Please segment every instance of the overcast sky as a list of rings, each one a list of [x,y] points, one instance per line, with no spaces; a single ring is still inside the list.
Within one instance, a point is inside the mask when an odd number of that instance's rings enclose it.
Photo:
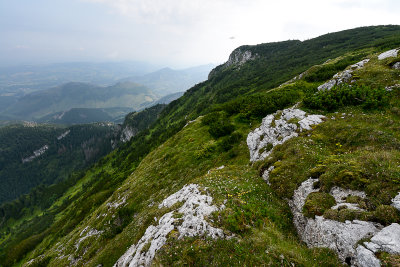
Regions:
[[[175,67],[185,67],[209,63],[221,63],[226,61],[231,51],[240,45],[261,43],[291,39],[308,39],[327,33],[362,26],[389,24],[400,24],[400,0],[276,0],[272,1],[266,0],[0,0],[0,64],[5,65],[78,61],[142,61]]]

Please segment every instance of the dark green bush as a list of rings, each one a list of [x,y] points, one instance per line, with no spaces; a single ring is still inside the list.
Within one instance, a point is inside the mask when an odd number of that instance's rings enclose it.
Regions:
[[[232,150],[233,145],[241,141],[242,135],[239,133],[235,132],[231,134],[231,135],[223,137],[220,142],[219,145],[222,149],[224,151],[229,151],[231,148]]]
[[[377,109],[385,107],[389,105],[389,93],[383,88],[372,88],[368,86],[344,85],[339,86],[335,86],[330,90],[320,91],[315,94],[306,96],[303,102],[306,107],[313,109],[332,111],[336,110],[341,107],[346,106],[360,106],[364,109],[368,110]]]
[[[217,112],[214,112],[210,113],[206,115],[202,118],[202,125],[206,125],[207,126],[213,123],[214,123],[220,119],[221,115]]]
[[[225,120],[220,120],[216,122],[211,124],[210,125],[209,132],[214,138],[218,138],[229,135],[230,134],[234,131],[235,127],[229,121]]]

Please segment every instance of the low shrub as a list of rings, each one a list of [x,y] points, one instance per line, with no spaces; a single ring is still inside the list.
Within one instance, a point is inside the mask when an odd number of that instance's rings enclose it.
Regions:
[[[316,215],[320,216],[324,214],[325,210],[329,209],[336,204],[334,197],[327,193],[323,192],[315,192],[310,194],[309,194],[303,207],[303,214],[308,217],[314,218]]]
[[[368,86],[344,85],[336,86],[329,90],[320,91],[315,94],[306,96],[303,101],[305,106],[309,108],[314,109],[330,111],[334,111],[343,106],[360,106],[366,110],[378,109],[383,108],[389,105],[389,93],[383,88],[373,88]]]

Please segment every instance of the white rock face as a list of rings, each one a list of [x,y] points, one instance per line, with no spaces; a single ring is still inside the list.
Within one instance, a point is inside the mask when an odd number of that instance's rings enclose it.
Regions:
[[[394,223],[384,228],[373,236],[370,242],[365,242],[357,247],[357,251],[356,266],[364,267],[375,266],[381,266],[378,258],[376,258],[375,253],[380,252],[386,252],[392,254],[400,254],[400,224]]]
[[[400,49],[394,49],[390,50],[380,54],[378,57],[379,60],[381,60],[391,57],[397,57],[398,52]]]
[[[256,57],[256,55],[253,55],[251,51],[248,50],[242,51],[239,49],[235,50],[234,50],[229,57],[228,61],[225,63],[226,67],[228,67],[234,65],[240,66],[250,60],[254,60]]]
[[[293,199],[289,201],[289,205],[292,211],[294,218],[294,223],[301,238],[309,247],[325,247],[334,250],[342,261],[346,261],[346,258],[354,259],[356,256],[355,246],[360,239],[371,236],[379,230],[374,223],[355,220],[353,221],[347,221],[344,223],[326,219],[321,216],[315,216],[315,219],[307,218],[303,215],[302,211],[306,198],[310,193],[319,191],[319,189],[314,189],[313,184],[319,180],[310,178],[301,184],[299,188],[294,192]],[[347,190],[336,188],[335,192],[343,192]]]
[[[369,60],[370,59],[365,59],[353,65],[352,65],[347,69],[342,72],[335,74],[331,80],[323,84],[318,87],[318,90],[330,90],[333,86],[351,82],[352,80],[352,74],[354,71],[364,67],[367,62],[368,64]]]
[[[60,140],[66,137],[70,132],[70,130],[68,130],[62,134],[56,138],[58,139],[56,140]]]
[[[34,159],[40,156],[46,152],[49,148],[49,146],[47,145],[42,146],[44,147],[39,148],[39,149],[34,151],[32,156],[25,158],[22,159],[22,162],[25,163],[33,161]]]
[[[115,263],[114,267],[129,266],[149,266],[154,258],[155,254],[165,243],[170,232],[176,228],[180,234],[179,238],[206,235],[215,238],[224,238],[223,230],[211,226],[205,219],[208,216],[219,209],[214,205],[212,205],[212,197],[201,193],[197,184],[191,184],[185,186],[179,191],[166,198],[159,206],[159,208],[166,207],[170,207],[179,202],[184,202],[182,206],[178,209],[167,213],[160,218],[157,226],[150,225],[143,236],[136,245],[132,245],[119,260]],[[174,218],[174,213],[181,214],[180,218]],[[143,247],[150,245],[147,251],[143,251]]]
[[[253,162],[265,159],[272,152],[272,148],[278,144],[282,144],[291,138],[299,136],[298,135],[297,131],[310,130],[312,125],[315,125],[321,123],[325,117],[321,115],[309,115],[307,116],[305,112],[299,109],[291,108],[282,111],[280,118],[277,118],[280,112],[269,115],[263,119],[260,127],[249,133],[246,141],[250,151],[250,161]],[[293,119],[298,122],[288,122]]]
[[[394,196],[396,197],[392,199],[392,204],[390,204],[400,211],[400,193],[399,191],[398,195]]]
[[[396,63],[391,67],[394,69],[400,70],[400,62],[398,62]]]
[[[268,169],[263,172],[262,177],[267,183],[268,184],[270,185],[269,179],[269,175],[272,170],[274,170],[275,167],[274,166],[270,166]]]
[[[333,187],[330,192],[330,194],[334,197],[337,204],[331,208],[333,209],[337,209],[342,206],[346,206],[348,209],[359,210],[364,210],[360,208],[358,204],[352,203],[346,203],[346,198],[349,196],[357,196],[361,198],[366,198],[366,196],[365,192],[361,191],[357,191],[348,189],[344,189],[339,187]]]
[[[137,130],[129,126],[126,126],[122,131],[120,139],[123,143],[129,142],[128,141],[137,134]]]
[[[371,238],[371,242],[374,243],[380,247],[380,249],[378,250],[394,254],[400,254],[400,226],[398,223],[394,223],[384,228],[378,233]]]
[[[373,252],[360,245],[357,248],[357,257],[356,255],[357,261],[357,266],[364,267],[379,267],[382,265],[381,264],[380,260],[376,258]]]
[[[76,250],[80,249],[79,248],[80,243],[86,239],[90,237],[97,236],[101,235],[104,231],[99,231],[95,229],[90,229],[88,225],[80,234],[80,238],[81,236],[80,240],[79,238],[75,245]]]

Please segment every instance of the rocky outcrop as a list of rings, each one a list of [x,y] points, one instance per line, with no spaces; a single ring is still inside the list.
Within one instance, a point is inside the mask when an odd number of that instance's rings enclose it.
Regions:
[[[67,135],[72,131],[68,130],[62,134],[56,138],[58,139],[56,140],[61,140],[67,136]]]
[[[213,69],[209,74],[208,79],[212,78],[213,77],[220,72],[228,68],[233,67],[239,67],[249,61],[254,60],[259,57],[259,55],[249,50],[245,47],[240,47],[236,49],[235,49],[230,55],[227,62]]]
[[[137,133],[138,132],[136,128],[133,128],[128,125],[122,130],[120,140],[121,142],[125,143],[130,141],[132,137],[134,137]]]
[[[400,70],[400,62],[396,62],[392,67],[393,69]]]
[[[234,50],[229,57],[228,61],[225,64],[226,67],[235,66],[240,66],[250,60],[254,60],[255,59],[257,55],[252,53],[250,50],[244,50],[240,48]]]
[[[348,196],[356,196],[364,199],[366,196],[365,192],[361,191],[352,190],[348,189],[344,189],[339,187],[333,187],[330,192],[330,193],[335,199],[336,203],[337,204],[330,209],[337,209],[344,206],[348,209],[357,210],[364,210],[360,208],[358,204],[354,203],[347,203],[346,200]]]
[[[357,257],[357,263],[355,263],[359,266],[372,267],[379,267],[382,265],[381,264],[380,260],[376,258],[374,253],[371,250],[367,249],[363,246],[359,245],[356,250],[357,254],[356,259]]]
[[[378,59],[381,60],[391,57],[397,57],[398,53],[400,49],[398,47],[397,49],[393,49],[382,53],[379,55],[378,54]]]
[[[369,242],[364,242],[357,247],[357,257],[355,262],[357,266],[364,267],[377,266],[381,266],[380,260],[375,256],[375,253],[382,252],[386,252],[392,254],[400,255],[400,226],[398,223],[394,223],[384,228],[373,236]]]
[[[164,245],[170,232],[175,229],[179,232],[179,238],[187,237],[200,236],[206,235],[212,238],[224,238],[223,230],[213,227],[206,221],[206,217],[212,213],[221,209],[212,204],[212,197],[201,193],[198,185],[194,184],[190,184],[185,186],[179,191],[166,198],[159,206],[159,208],[165,207],[169,208],[178,203],[184,202],[181,207],[165,214],[158,220],[158,225],[152,225],[148,227],[145,233],[136,245],[132,245],[119,260],[115,263],[114,267],[131,266],[148,266],[151,264],[156,252]]]
[[[352,265],[364,267],[369,266],[381,266],[380,260],[375,255],[376,252],[384,251],[390,253],[400,254],[400,225],[394,224],[384,228],[378,223],[357,220],[341,222],[323,218],[323,216],[315,216],[315,218],[308,218],[303,215],[303,207],[308,195],[313,192],[318,192],[320,188],[315,188],[315,184],[319,180],[310,178],[305,181],[294,191],[293,198],[288,201],[293,215],[294,224],[302,240],[310,247],[322,247],[329,248],[336,252],[342,261]],[[308,115],[303,111],[293,108],[277,112],[264,118],[260,127],[256,129],[248,135],[247,142],[250,153],[250,159],[252,162],[263,159],[269,155],[275,145],[284,143],[287,140],[296,136],[298,131],[306,130],[310,130],[311,126],[322,122],[323,116],[319,115]],[[362,210],[356,203],[346,203],[348,196],[356,196],[362,198],[366,198],[365,192],[346,189],[338,187],[333,187],[330,192],[337,204],[331,208],[336,209],[344,205],[347,209]],[[269,174],[275,167],[271,166],[263,172],[262,177],[268,184]],[[391,201],[396,208],[400,209],[400,193]],[[365,242],[359,245],[360,240],[371,238],[370,242]],[[264,151],[264,148],[270,148]]]
[[[335,251],[343,262],[354,263],[357,257],[357,252],[355,248],[359,240],[372,236],[379,231],[379,225],[371,222],[360,221],[358,220],[342,222],[326,219],[322,216],[315,216],[315,219],[311,218],[307,218],[303,215],[302,211],[306,198],[310,193],[319,191],[319,189],[315,189],[313,185],[319,179],[312,179],[310,178],[302,183],[298,189],[294,193],[293,198],[289,201],[289,205],[292,211],[294,219],[294,223],[301,238],[309,247],[324,247],[329,248]],[[347,190],[336,188],[332,191],[334,192],[334,197],[342,201],[344,195],[353,194],[358,196],[363,195],[363,192]]]
[[[265,181],[266,181],[269,186],[270,184],[269,179],[269,175],[271,171],[275,169],[275,167],[274,166],[270,166],[268,169],[263,172],[262,177],[264,180]]]
[[[378,233],[371,238],[371,243],[377,245],[373,247],[377,250],[373,252],[382,251],[393,254],[400,254],[400,226],[398,223],[394,223],[384,228]]]
[[[400,191],[392,200],[392,206],[393,206],[400,211]]]
[[[265,159],[271,153],[274,146],[281,144],[294,137],[298,137],[298,132],[305,130],[311,130],[311,126],[321,123],[325,117],[321,115],[306,115],[306,112],[299,109],[291,108],[279,111],[264,118],[260,127],[249,133],[247,139],[247,143],[250,153],[250,161],[253,162]]]
[[[25,158],[22,159],[22,163],[25,163],[33,161],[34,159],[40,156],[46,152],[49,148],[49,146],[47,145],[45,145],[43,146],[37,150],[34,151],[32,156]]]
[[[353,72],[365,66],[365,64],[369,62],[369,59],[365,59],[353,65],[352,65],[342,72],[335,74],[331,80],[319,86],[318,89],[319,91],[324,90],[330,90],[333,86],[351,82],[353,76]]]
[[[76,250],[78,250],[81,243],[86,239],[90,237],[96,237],[96,238],[100,236],[104,231],[99,231],[95,229],[90,229],[88,225],[87,227],[83,229],[79,236],[81,237],[77,240],[77,241],[75,245]]]

